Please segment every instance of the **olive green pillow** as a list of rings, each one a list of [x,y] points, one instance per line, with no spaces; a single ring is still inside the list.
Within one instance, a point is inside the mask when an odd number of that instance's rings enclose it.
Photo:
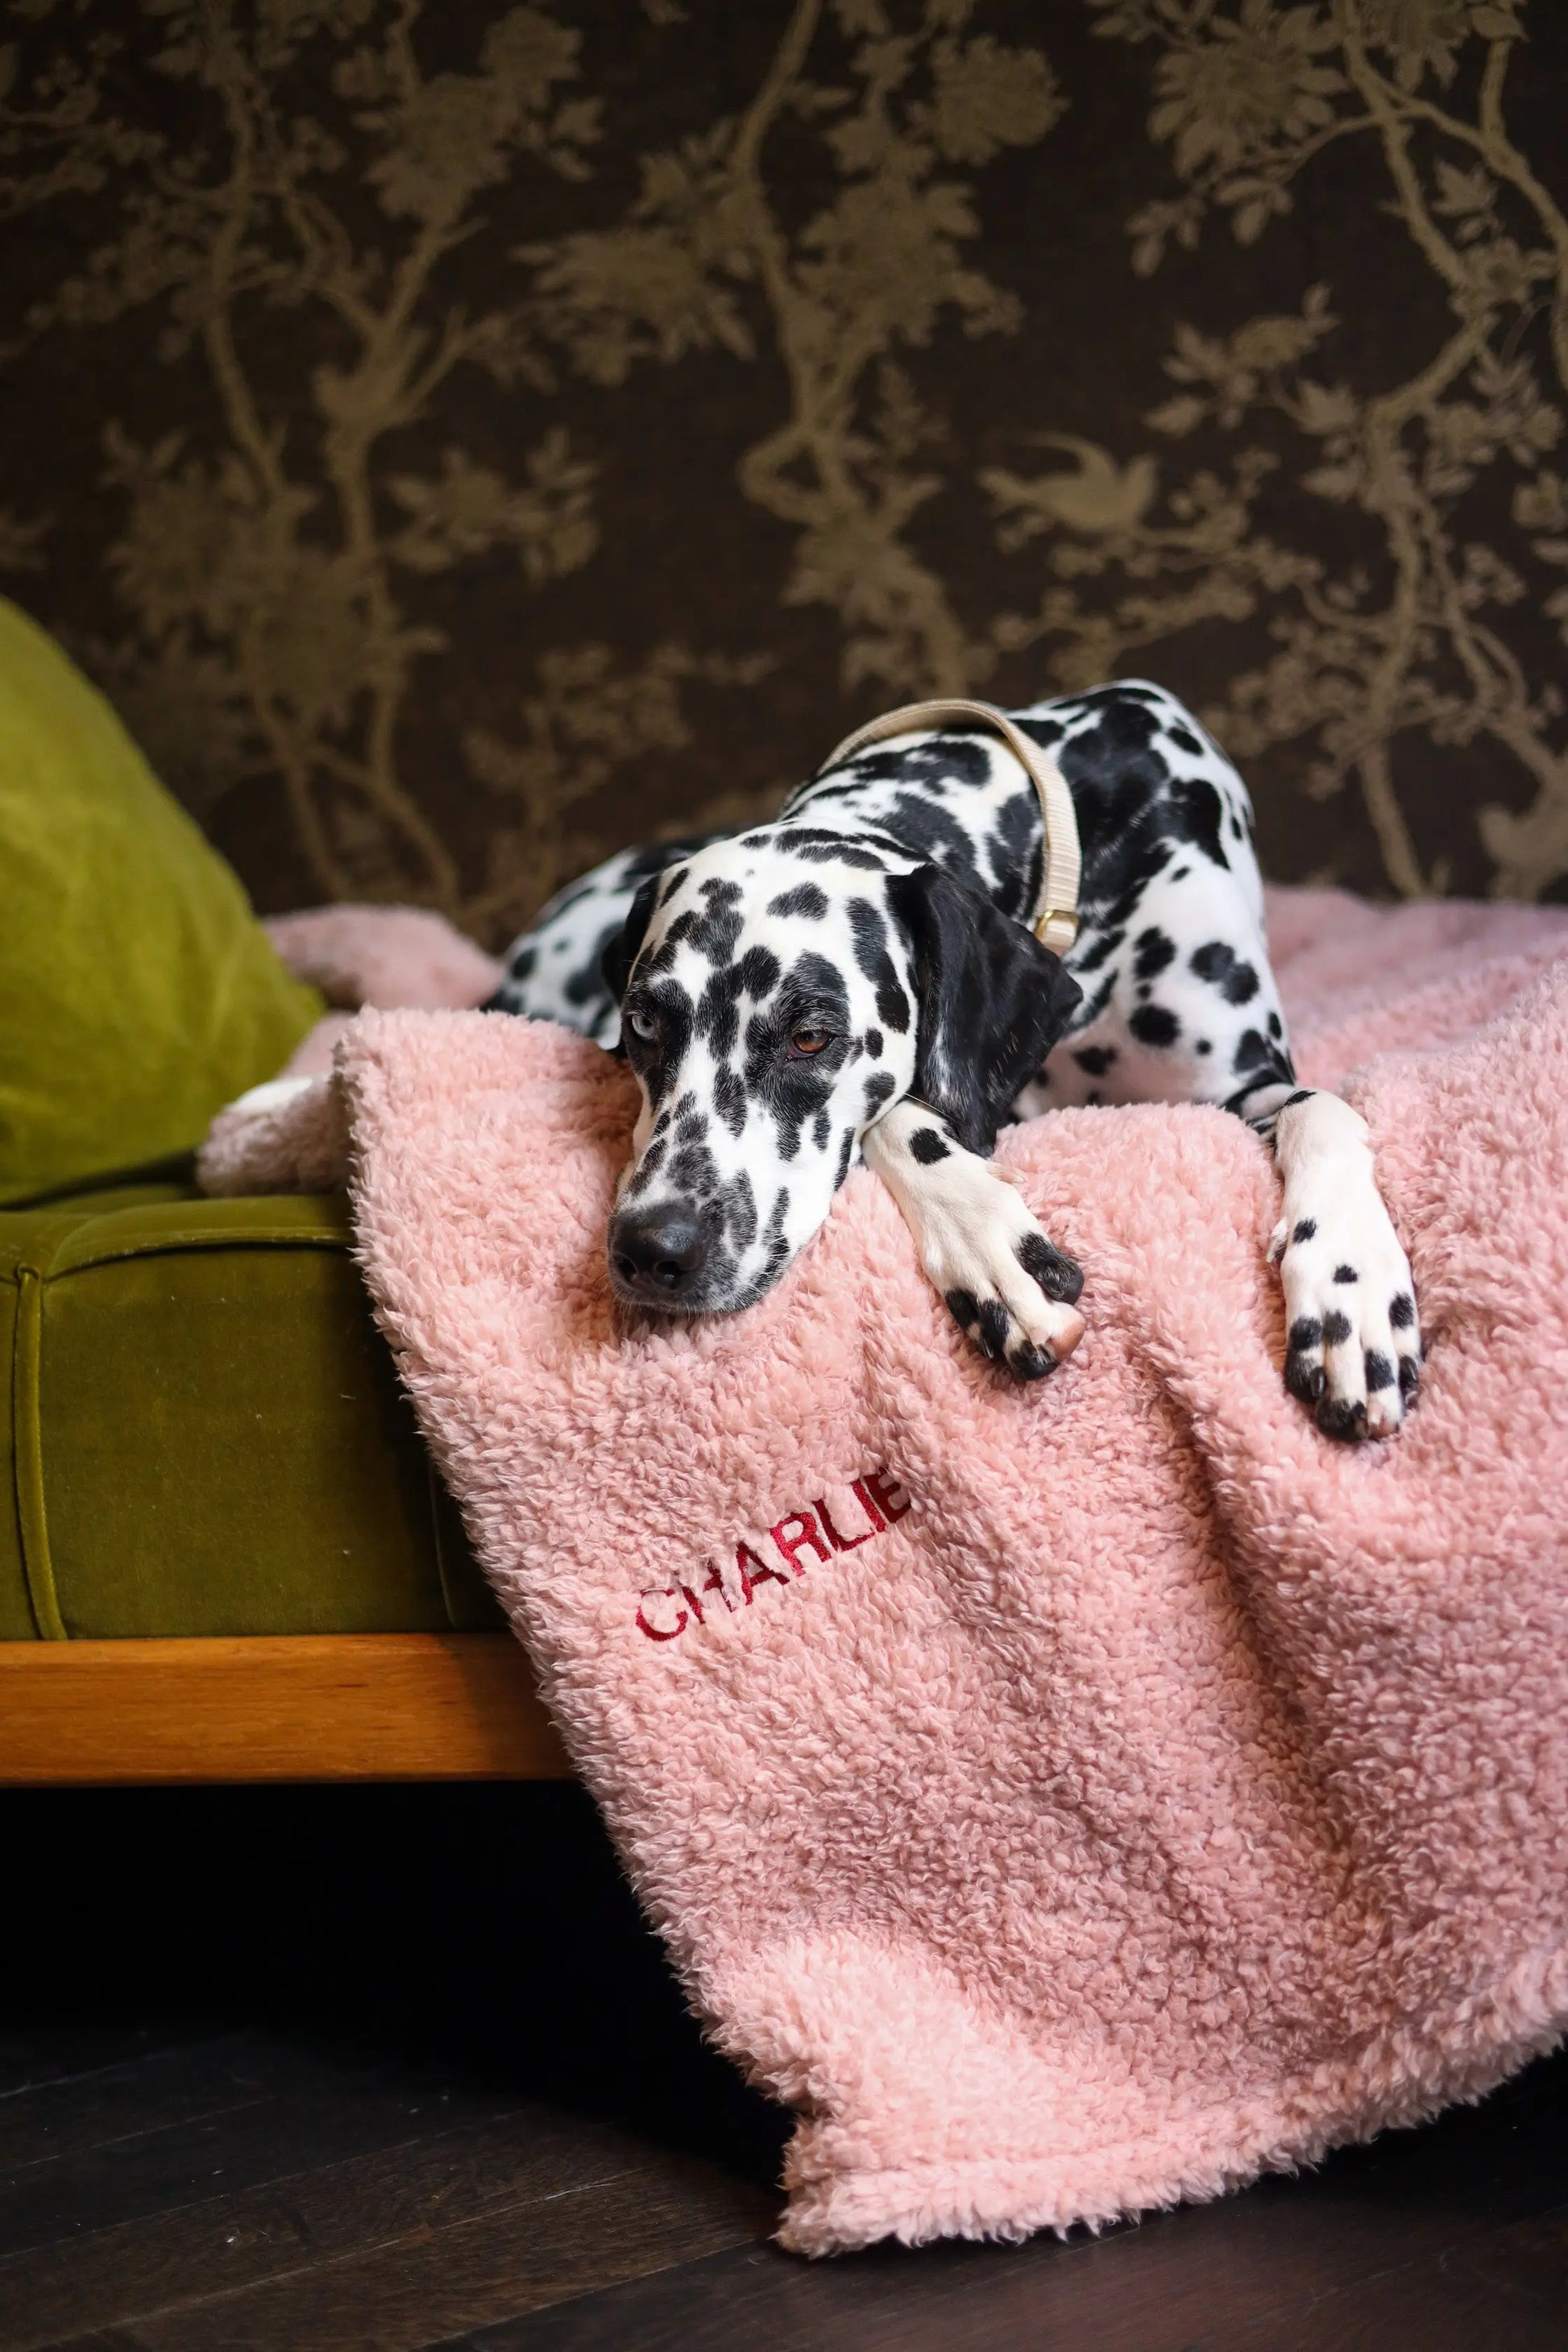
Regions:
[[[323,1009],[319,997],[289,976],[256,919],[237,878],[154,777],[110,708],[47,636],[14,606],[0,599],[0,1204],[181,1152],[199,1142],[215,1110],[278,1070]]]

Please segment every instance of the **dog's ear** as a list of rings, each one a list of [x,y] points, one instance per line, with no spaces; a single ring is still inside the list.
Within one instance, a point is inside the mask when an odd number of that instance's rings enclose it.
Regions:
[[[661,876],[657,872],[640,885],[632,901],[621,929],[603,950],[600,958],[600,974],[617,1005],[622,1003],[633,966],[643,943],[658,894]]]
[[[965,1149],[988,1154],[1002,1119],[1022,1087],[1037,1073],[1081,999],[1082,992],[1057,957],[1023,925],[1004,916],[982,895],[929,862],[889,881],[892,906],[911,947],[918,1020],[914,1092],[945,1120]]]

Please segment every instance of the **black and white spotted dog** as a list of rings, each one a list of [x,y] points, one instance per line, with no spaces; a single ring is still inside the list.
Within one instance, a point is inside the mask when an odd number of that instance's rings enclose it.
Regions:
[[[1272,1251],[1281,1263],[1289,1330],[1285,1382],[1334,1437],[1389,1436],[1418,1382],[1419,1337],[1410,1270],[1377,1188],[1364,1122],[1335,1096],[1298,1087],[1267,952],[1249,801],[1238,774],[1195,720],[1163,688],[1131,680],[1009,714],[1058,764],[1077,808],[1083,858],[1078,939],[1059,961],[1027,928],[1041,887],[1043,823],[1037,792],[1016,756],[989,730],[944,727],[883,740],[822,772],[791,797],[775,824],[621,855],[557,898],[515,945],[492,1008],[555,1020],[628,1055],[643,1101],[607,1245],[614,1289],[636,1306],[682,1315],[741,1309],[758,1299],[815,1231],[858,1157],[886,1181],[911,1228],[926,1271],[978,1348],[1024,1380],[1049,1372],[1082,1336],[1080,1269],[1054,1247],[989,1157],[1001,1123],[1069,1105],[1193,1101],[1222,1106],[1272,1140],[1285,1193]]]

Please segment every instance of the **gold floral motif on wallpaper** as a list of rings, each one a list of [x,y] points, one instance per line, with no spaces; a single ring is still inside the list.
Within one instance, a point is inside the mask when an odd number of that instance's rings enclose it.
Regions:
[[[1512,621],[1525,609],[1568,633],[1568,219],[1510,131],[1510,91],[1528,54],[1523,0],[1081,0],[1098,34],[1147,67],[1147,131],[1168,193],[1131,211],[1122,254],[1130,299],[1177,254],[1211,256],[1215,307],[1175,327],[1135,446],[1108,446],[1051,421],[1049,383],[1033,384],[1007,465],[965,463],[934,404],[944,354],[973,338],[1017,339],[1025,312],[980,225],[990,175],[1084,102],[1038,46],[1002,37],[982,0],[795,0],[741,107],[629,158],[570,2],[455,13],[403,0],[142,0],[133,73],[110,11],[89,37],[66,0],[13,0],[14,40],[0,51],[0,217],[92,221],[77,261],[24,316],[0,320],[0,368],[23,382],[38,351],[138,320],[171,383],[171,429],[138,438],[106,390],[94,500],[121,623],[82,647],[166,772],[203,814],[239,786],[264,792],[318,895],[416,898],[500,940],[568,876],[606,852],[605,788],[694,740],[704,697],[766,709],[786,685],[765,625],[741,649],[691,644],[655,613],[639,648],[566,624],[620,526],[585,412],[672,367],[748,372],[756,430],[709,494],[776,551],[772,606],[828,616],[844,699],[815,750],[880,699],[986,687],[1025,656],[1042,688],[1148,668],[1194,627],[1236,632],[1229,686],[1204,712],[1243,762],[1290,755],[1301,791],[1364,806],[1391,888],[1442,889],[1448,871],[1418,850],[1400,761],[1485,746],[1512,800],[1470,812],[1497,890],[1531,896],[1568,875],[1568,763],[1560,690],[1525,667]],[[1396,383],[1350,382],[1335,355],[1357,286],[1300,283],[1273,315],[1224,318],[1224,244],[1266,244],[1319,154],[1347,142],[1376,159],[1381,217],[1404,237],[1435,321]],[[434,762],[425,714],[448,706],[475,599],[518,646],[506,724],[457,716]],[[34,504],[16,450],[0,458],[0,570],[46,619],[57,512]],[[465,437],[475,388],[544,421],[505,465]],[[939,562],[926,522],[952,500],[985,517],[985,566]],[[763,795],[717,788],[634,829],[748,814]],[[1269,487],[1285,466],[1322,526],[1282,534],[1268,522]],[[532,190],[540,233],[498,243],[487,200]],[[136,75],[195,110],[189,140],[133,98]],[[644,0],[646,39],[700,17],[703,1]],[[484,813],[477,850],[449,825],[452,769]],[[1484,539],[1471,521],[1478,485],[1502,482]],[[433,65],[469,23],[462,62]],[[310,347],[292,376],[274,352]]]

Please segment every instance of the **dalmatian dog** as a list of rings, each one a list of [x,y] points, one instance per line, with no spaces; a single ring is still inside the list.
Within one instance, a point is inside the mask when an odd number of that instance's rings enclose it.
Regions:
[[[792,795],[774,824],[622,854],[558,897],[514,946],[490,1009],[556,1020],[628,1057],[642,1098],[631,1153],[608,1233],[609,1277],[624,1302],[667,1315],[733,1312],[757,1301],[820,1225],[847,1172],[861,1160],[887,1182],[910,1226],[924,1267],[971,1341],[1020,1381],[1052,1372],[1082,1337],[1081,1270],[1048,1239],[990,1156],[1001,1124],[1069,1106],[1199,1101],[1235,1114],[1272,1143],[1284,1193],[1270,1253],[1281,1267],[1289,1333],[1284,1381],[1331,1437],[1384,1438],[1396,1432],[1417,1388],[1421,1346],[1411,1271],[1378,1190],[1365,1123],[1336,1096],[1298,1086],[1267,951],[1248,796],[1237,772],[1195,719],[1162,688],[1132,679],[1008,714],[1057,763],[1074,799],[1083,856],[1077,939],[1060,960],[1028,928],[1041,886],[1044,826],[1037,793],[1015,751],[984,726],[940,726],[877,742],[831,764]]]

